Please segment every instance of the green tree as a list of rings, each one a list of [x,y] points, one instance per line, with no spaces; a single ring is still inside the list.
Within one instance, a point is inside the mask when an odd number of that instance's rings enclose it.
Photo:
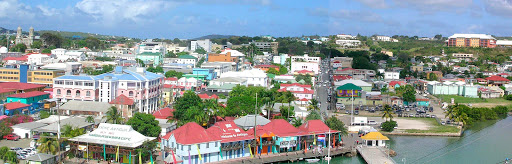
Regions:
[[[293,116],[295,115],[294,111],[294,107],[292,106],[280,106],[279,109],[280,107],[280,112],[282,116],[287,116],[288,119],[290,117],[288,116]]]
[[[206,54],[207,53],[206,50],[205,50],[201,47],[197,47],[199,48],[195,48],[197,49],[193,52],[200,54]]]
[[[395,89],[395,90],[398,96],[404,97],[403,98],[403,100],[408,102],[411,103],[416,101],[416,95],[415,97],[416,92],[413,86],[411,85],[405,85]]]
[[[41,145],[36,148],[41,152],[49,154],[56,154],[58,150],[58,143],[55,139],[47,137],[49,136],[45,134],[41,135],[39,140],[37,142]]]
[[[393,128],[397,126],[397,125],[396,121],[384,121],[386,122],[382,123],[382,128],[384,131],[391,132],[395,129]]]
[[[94,123],[95,121],[93,117],[94,116],[87,116],[86,118],[86,122],[90,123]]]
[[[434,73],[429,73],[427,77],[427,80],[432,81],[437,81],[438,79],[437,75]]]
[[[145,67],[144,61],[143,61],[140,59],[137,58],[135,59],[138,64],[142,67]]]
[[[179,79],[180,78],[184,75],[184,73],[175,71],[176,70],[172,70],[165,72],[165,77],[169,78],[170,77],[175,77]]]
[[[67,124],[62,127],[63,131],[62,129],[62,134],[64,137],[71,138],[79,136],[85,134],[85,133],[84,129],[75,127],[70,126],[72,125]]]
[[[274,68],[270,68],[265,72],[267,73],[276,75],[280,75],[280,72],[278,71]]]
[[[51,50],[49,49],[44,49],[40,52],[42,53],[46,53],[47,54],[51,53]]]
[[[177,58],[178,56],[174,53],[172,51],[168,51],[165,56],[167,58]]]
[[[320,108],[318,106],[319,103],[318,100],[317,100],[313,98],[314,99],[311,99],[308,106],[307,107],[308,110],[320,110]]]
[[[293,125],[294,127],[298,127],[302,125],[303,124],[303,120],[300,118],[297,117],[293,119]]]
[[[348,129],[346,128],[344,123],[334,116],[332,116],[326,120],[325,123],[329,128],[335,130],[340,131],[341,135],[344,136],[348,135]]]
[[[306,116],[306,120],[321,120],[322,118],[319,112],[315,110],[314,110],[310,111],[310,113]]]
[[[153,115],[144,113],[135,113],[135,115],[129,119],[126,123],[127,125],[131,125],[133,129],[142,134],[145,136],[154,137],[158,137],[161,132],[161,129],[158,122]]]
[[[382,118],[385,118],[386,122],[387,121],[388,117],[391,122],[393,117],[392,112],[393,112],[392,108],[388,105],[386,105],[388,104],[384,105],[383,111],[383,115]]]
[[[24,44],[17,44],[10,50],[17,52],[25,52],[25,51],[27,48],[28,47]]]
[[[37,49],[41,48],[42,44],[42,42],[40,41],[34,41],[31,46],[31,48],[33,48]]]
[[[16,152],[12,151],[7,151],[3,156],[3,160],[5,161],[9,161],[13,163],[18,163],[19,161],[17,157],[17,156]]]
[[[205,57],[201,57],[201,60],[200,58],[196,65],[196,67],[201,67],[202,63],[204,63],[205,59]]]
[[[116,124],[123,124],[124,119],[123,119],[121,114],[120,111],[118,111],[117,107],[113,106],[109,108],[104,117],[105,119],[106,117],[106,122]]]
[[[50,116],[49,112],[48,112],[44,110],[40,112],[40,119],[44,119],[49,117]]]
[[[173,119],[178,121],[178,126],[180,126],[185,124],[189,122],[194,122],[195,120],[195,115],[199,114],[204,113],[202,101],[198,95],[191,91],[186,91],[183,96],[177,99],[175,104],[174,105],[175,109],[176,109],[173,113]]]
[[[43,33],[40,37],[44,44],[45,45],[50,46],[61,47],[63,40],[60,36],[49,33]]]

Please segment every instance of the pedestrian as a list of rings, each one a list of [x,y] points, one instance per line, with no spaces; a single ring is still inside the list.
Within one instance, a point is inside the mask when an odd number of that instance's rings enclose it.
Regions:
[[[353,133],[351,133],[351,137],[353,137]]]

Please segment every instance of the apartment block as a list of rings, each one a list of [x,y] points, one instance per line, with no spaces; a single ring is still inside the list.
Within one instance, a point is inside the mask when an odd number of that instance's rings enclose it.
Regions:
[[[484,34],[455,34],[447,38],[449,39],[445,41],[447,46],[464,47],[483,47],[492,48],[496,47],[496,39],[490,35]]]

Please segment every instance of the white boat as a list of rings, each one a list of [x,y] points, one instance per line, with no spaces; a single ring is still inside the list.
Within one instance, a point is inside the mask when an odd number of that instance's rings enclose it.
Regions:
[[[309,163],[314,163],[319,161],[321,159],[307,159],[305,160]]]

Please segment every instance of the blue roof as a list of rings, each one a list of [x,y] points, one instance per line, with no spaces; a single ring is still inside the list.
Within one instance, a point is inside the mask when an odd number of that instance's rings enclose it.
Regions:
[[[78,80],[101,80],[105,79],[106,76],[110,76],[112,77],[111,81],[122,80],[143,80],[141,81],[150,80],[154,80],[159,78],[163,78],[163,76],[161,75],[146,71],[145,70],[144,75],[138,73],[134,71],[127,69],[123,69],[119,67],[116,67],[114,72],[121,71],[123,71],[116,74],[112,72],[108,73],[101,74],[96,76],[92,76],[74,75],[66,75],[58,77],[55,79],[65,80],[63,79]]]

